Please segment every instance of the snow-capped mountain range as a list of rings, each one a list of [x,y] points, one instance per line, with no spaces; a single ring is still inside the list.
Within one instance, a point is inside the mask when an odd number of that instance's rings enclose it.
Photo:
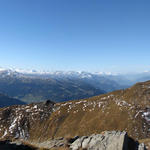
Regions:
[[[137,74],[117,74],[100,72],[96,72],[92,73],[93,72],[77,71],[52,71],[54,72],[46,71],[26,70],[22,69],[6,68],[0,68],[0,92],[14,98],[16,98],[28,103],[41,101],[46,99],[50,99],[54,101],[64,101],[68,100],[85,98],[109,92],[116,90],[128,88],[137,82],[145,81],[150,80],[150,72],[145,72]]]
[[[71,78],[82,79],[94,79],[100,78],[106,80],[111,80],[116,82],[120,85],[126,85],[130,86],[136,83],[137,82],[143,82],[149,80],[150,80],[150,71],[146,71],[139,73],[129,73],[125,74],[108,72],[96,72],[78,71],[48,71],[38,70],[30,69],[32,70],[26,69],[10,68],[6,68],[0,67],[0,77],[4,77],[8,76],[20,78],[24,77],[29,78],[52,78],[56,79],[65,78],[73,79]]]
[[[16,74],[37,75],[57,75],[55,76],[59,75],[74,76],[79,76],[83,78],[91,77],[91,75],[108,76],[127,76],[129,79],[129,76],[136,76],[140,75],[138,76],[150,75],[150,71],[147,71],[149,70],[143,72],[137,73],[128,73],[124,74],[120,73],[108,72],[95,72],[79,71],[50,71],[40,70],[30,69],[26,69],[12,68],[14,67],[10,68],[6,68],[0,67],[0,74],[5,73],[9,75],[12,74]]]
[[[0,74],[3,73],[9,74],[8,75],[17,73],[20,74],[36,75],[57,75],[55,76],[60,75],[67,75],[72,76],[70,75],[75,76],[81,76],[82,78],[87,77],[91,77],[91,75],[118,75],[117,73],[107,72],[94,72],[78,71],[51,71],[37,70],[31,69],[33,70],[26,69],[10,68],[4,68],[0,67]]]

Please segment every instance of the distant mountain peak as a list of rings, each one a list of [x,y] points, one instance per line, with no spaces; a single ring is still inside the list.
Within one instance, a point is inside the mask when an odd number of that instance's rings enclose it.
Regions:
[[[117,75],[117,73],[107,72],[96,72],[80,71],[53,71],[39,70],[31,69],[27,69],[13,68],[14,67],[10,68],[6,68],[0,67],[0,72],[5,72],[5,71],[13,73],[14,72],[20,73],[23,74],[40,74],[40,75],[44,74],[59,75],[88,75],[86,76],[90,77],[90,74],[97,75]]]

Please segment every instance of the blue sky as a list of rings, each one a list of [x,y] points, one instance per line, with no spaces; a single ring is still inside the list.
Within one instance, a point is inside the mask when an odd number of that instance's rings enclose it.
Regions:
[[[0,0],[0,67],[14,67],[28,69],[53,70],[69,70],[100,71],[123,72],[136,72],[150,70],[150,8],[150,0]]]

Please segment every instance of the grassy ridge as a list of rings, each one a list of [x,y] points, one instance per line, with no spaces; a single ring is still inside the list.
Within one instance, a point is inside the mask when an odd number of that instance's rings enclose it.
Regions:
[[[59,109],[51,114],[50,118],[41,124],[38,124],[30,133],[32,138],[30,139],[35,139],[44,140],[59,137],[69,136],[84,135],[89,135],[95,133],[100,133],[105,130],[123,130],[127,131],[130,136],[137,139],[146,138],[150,136],[149,129],[149,125],[147,121],[141,116],[147,109],[150,105],[149,96],[150,98],[150,92],[149,88],[150,82],[140,83],[135,85],[131,88],[125,90],[121,90],[109,93],[104,95],[92,97],[92,98],[75,101],[70,101],[62,103],[59,103],[55,106]]]

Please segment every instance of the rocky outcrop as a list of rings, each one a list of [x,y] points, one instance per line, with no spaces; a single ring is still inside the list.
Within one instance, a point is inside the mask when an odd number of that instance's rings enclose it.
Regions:
[[[89,136],[83,136],[79,138],[72,143],[71,142],[70,149],[73,150],[79,150],[81,147],[81,149],[94,150],[145,150],[145,148],[144,144],[140,144],[129,137],[126,132],[114,131],[106,131],[101,134],[97,134]]]
[[[76,136],[73,138],[59,138],[47,141],[40,143],[30,143],[30,145],[34,145],[37,147],[42,148],[53,149],[53,148],[58,150],[63,148],[67,150],[146,150],[145,146],[142,142],[141,144],[128,136],[127,132],[123,131],[124,132],[116,131],[106,131],[99,134],[95,134],[88,136],[84,136],[78,137],[80,136]]]
[[[77,136],[73,138],[65,139],[67,138],[59,138],[43,142],[44,143],[34,142],[29,142],[31,143],[25,142],[28,145],[24,145],[24,142],[20,141],[13,142],[7,141],[1,141],[0,144],[0,149],[23,150],[34,150],[42,148],[49,149],[55,149],[60,150],[58,149],[75,150],[146,150],[145,145],[142,143],[140,144],[136,141],[129,137],[125,131],[124,132],[116,131],[106,131],[100,134],[95,134],[88,136],[83,136],[81,137]]]

